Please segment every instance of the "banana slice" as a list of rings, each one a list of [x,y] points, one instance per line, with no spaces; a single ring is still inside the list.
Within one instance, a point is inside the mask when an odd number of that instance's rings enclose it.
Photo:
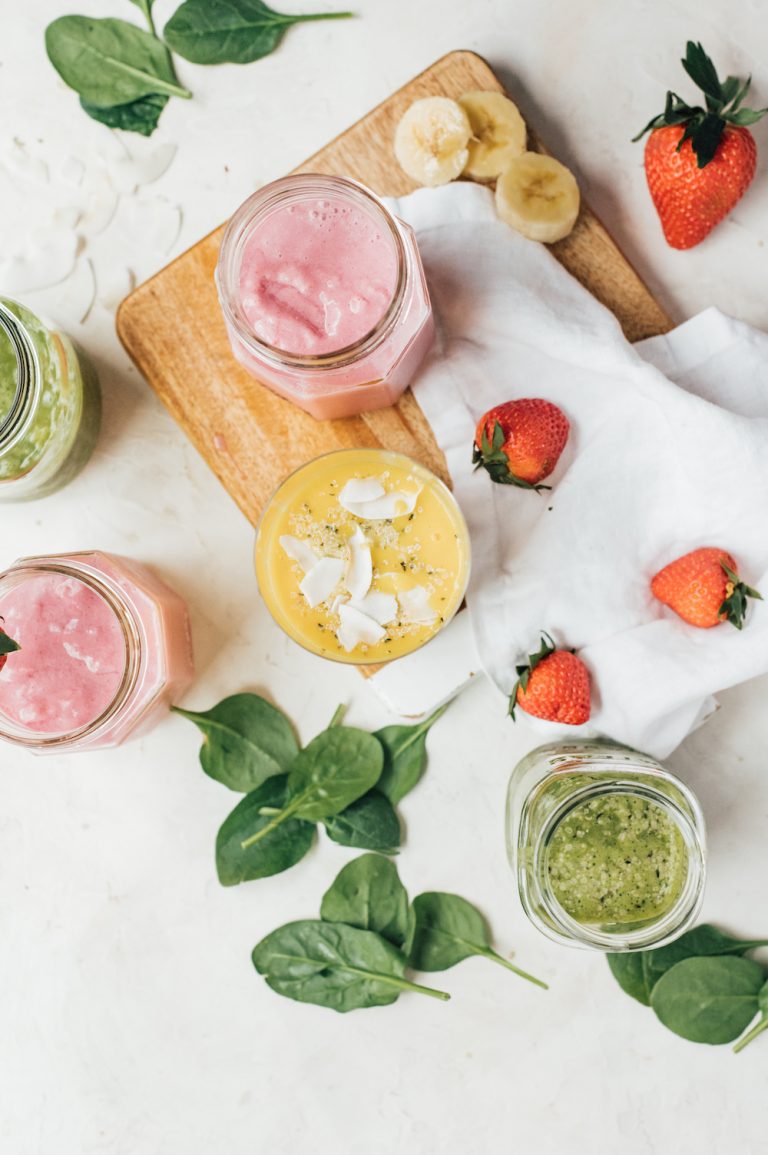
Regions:
[[[510,99],[498,92],[474,91],[466,94],[459,99],[460,104],[467,114],[472,130],[472,138],[469,144],[469,157],[464,169],[465,175],[477,180],[491,180],[499,175],[513,158],[524,152],[527,138],[526,125],[517,107]]]
[[[578,217],[580,198],[578,186],[572,173],[554,158],[536,153],[524,152],[510,162],[499,177],[496,187],[496,206],[499,217],[527,238],[548,243],[561,239],[570,233]]]
[[[396,159],[407,174],[424,186],[435,187],[449,182],[459,176],[467,163],[469,143],[472,131],[468,115],[458,102],[445,97],[429,97],[415,101],[401,118],[395,133],[394,148]]]

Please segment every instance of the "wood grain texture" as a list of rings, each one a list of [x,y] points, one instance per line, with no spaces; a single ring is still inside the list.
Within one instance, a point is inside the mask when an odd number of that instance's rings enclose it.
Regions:
[[[320,453],[352,446],[380,446],[414,456],[448,481],[445,460],[420,409],[409,390],[395,407],[351,418],[320,423],[258,383],[232,358],[212,279],[224,225],[135,290],[119,307],[117,333],[134,362],[254,526],[265,503],[283,476]],[[415,187],[393,159],[392,140],[398,119],[413,100],[432,93],[456,97],[472,89],[502,90],[489,65],[472,52],[458,51],[446,55],[295,170],[352,176],[382,195],[403,195]],[[667,331],[672,324],[588,206],[583,205],[576,227],[569,237],[551,247],[556,258],[591,292],[615,313],[630,341]]]

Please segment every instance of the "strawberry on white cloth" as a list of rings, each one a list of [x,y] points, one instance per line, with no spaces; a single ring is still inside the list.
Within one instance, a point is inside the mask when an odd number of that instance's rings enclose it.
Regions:
[[[446,456],[455,491],[469,524],[473,550],[472,575],[467,599],[479,656],[486,673],[506,696],[514,685],[516,661],[536,649],[543,628],[562,646],[575,647],[591,672],[593,717],[584,728],[540,723],[553,738],[597,732],[663,758],[714,710],[716,692],[768,670],[768,601],[752,603],[743,632],[725,623],[707,631],[690,627],[651,596],[649,579],[669,561],[701,545],[720,546],[736,557],[742,579],[768,594],[768,336],[710,309],[665,336],[630,346],[611,313],[562,268],[545,246],[522,239],[496,218],[490,191],[462,182],[392,202],[395,212],[415,228],[440,328],[439,343],[414,384],[414,392]],[[484,470],[472,471],[473,430],[484,411],[507,399],[541,396],[562,407],[572,426],[568,443],[543,495],[493,483]]]

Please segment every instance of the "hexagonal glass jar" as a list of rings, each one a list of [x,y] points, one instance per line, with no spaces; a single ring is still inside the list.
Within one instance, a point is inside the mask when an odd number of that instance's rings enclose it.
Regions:
[[[237,360],[259,381],[318,419],[340,418],[394,404],[410,383],[434,339],[434,322],[425,276],[413,232],[408,225],[393,216],[375,194],[357,182],[344,178],[315,174],[297,174],[269,184],[248,199],[233,216],[225,232],[216,271],[217,288],[232,349]],[[368,239],[383,247],[395,270],[390,299],[370,329],[343,347],[328,349],[328,319],[331,309],[338,325],[336,302],[327,298],[334,295],[335,272],[344,277],[344,263],[354,258],[356,272],[365,271],[364,243],[350,250],[348,235],[335,247],[331,234],[328,252],[339,264],[327,266],[329,292],[319,291],[325,313],[320,317],[316,279],[305,296],[306,277],[318,277],[317,262],[303,263],[301,238],[280,268],[281,251],[273,253],[277,266],[270,271],[278,301],[276,309],[298,309],[302,314],[311,308],[318,315],[324,352],[297,352],[278,347],[256,333],[253,321],[247,314],[248,300],[243,288],[243,258],[250,241],[279,214],[311,214],[313,203],[329,230],[346,212],[371,230]],[[352,321],[342,304],[342,326]],[[348,308],[362,307],[352,299]]]
[[[0,737],[39,754],[90,750],[112,746],[151,728],[190,684],[194,671],[189,620],[186,603],[146,566],[119,556],[93,551],[21,559],[0,575],[0,616],[7,634],[20,644],[20,650],[9,654],[0,675]]]

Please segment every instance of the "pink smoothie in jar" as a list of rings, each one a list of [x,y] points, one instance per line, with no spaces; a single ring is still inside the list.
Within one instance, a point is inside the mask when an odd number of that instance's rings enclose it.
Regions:
[[[410,382],[434,339],[434,324],[423,270],[412,231],[363,186],[342,178],[303,174],[272,183],[249,199],[234,216],[225,234],[217,269],[217,285],[232,348],[237,359],[259,380],[319,419],[347,416],[394,403]]]
[[[0,577],[0,614],[5,632],[19,644],[0,672],[0,736],[39,753],[98,748],[117,744],[129,736],[146,730],[165,714],[171,701],[185,690],[193,676],[193,665],[188,615],[184,601],[143,565],[109,554],[92,552],[20,560]]]

